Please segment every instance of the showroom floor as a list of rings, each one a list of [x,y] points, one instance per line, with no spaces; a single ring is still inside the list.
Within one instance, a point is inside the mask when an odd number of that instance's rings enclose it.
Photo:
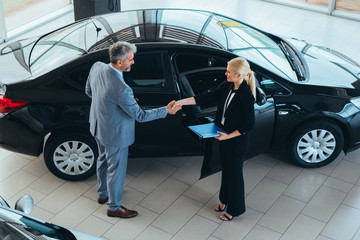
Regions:
[[[30,194],[35,200],[34,216],[59,224],[111,240],[133,239],[160,240],[164,239],[225,240],[235,239],[258,240],[288,239],[293,240],[324,240],[329,239],[348,240],[360,240],[360,150],[346,154],[342,153],[334,162],[325,167],[317,169],[304,169],[291,164],[285,156],[261,155],[246,161],[244,168],[247,209],[246,213],[230,222],[222,222],[217,214],[213,209],[218,202],[218,193],[221,173],[219,173],[198,181],[202,157],[194,157],[130,159],[123,200],[124,206],[137,210],[140,214],[136,218],[124,220],[106,217],[106,206],[99,205],[96,201],[96,177],[80,182],[67,182],[57,178],[48,172],[42,157],[32,157],[14,153],[0,149],[0,194],[13,206],[16,200],[24,194]],[[214,11],[246,21],[252,25],[271,32],[305,39],[315,44],[325,45],[341,52],[360,62],[360,22],[344,19],[256,0],[237,1],[227,0],[209,2],[208,0],[157,1],[135,1],[127,0],[122,2],[122,9],[165,7],[194,8]],[[36,33],[48,31],[73,21],[72,13],[38,29]],[[25,35],[35,34],[31,32]]]

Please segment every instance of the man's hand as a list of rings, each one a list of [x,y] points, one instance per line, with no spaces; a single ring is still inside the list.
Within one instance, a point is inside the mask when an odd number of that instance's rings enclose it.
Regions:
[[[166,108],[167,108],[167,113],[172,115],[176,114],[177,111],[181,109],[181,105],[179,105],[175,106],[175,100],[172,101],[168,104]]]

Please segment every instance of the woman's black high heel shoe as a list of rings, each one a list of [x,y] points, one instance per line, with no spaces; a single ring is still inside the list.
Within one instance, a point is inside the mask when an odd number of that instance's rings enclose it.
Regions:
[[[218,204],[215,208],[214,210],[217,212],[223,212],[226,208],[227,205],[225,204],[223,204],[223,208],[221,208],[221,204]]]

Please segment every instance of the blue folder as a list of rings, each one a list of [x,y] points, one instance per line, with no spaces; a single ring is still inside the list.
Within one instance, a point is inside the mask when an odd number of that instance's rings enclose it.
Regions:
[[[202,124],[198,125],[188,126],[188,128],[194,132],[202,138],[208,138],[217,137],[221,135],[216,131],[227,133],[223,130],[218,126],[213,123],[208,123],[206,124]]]

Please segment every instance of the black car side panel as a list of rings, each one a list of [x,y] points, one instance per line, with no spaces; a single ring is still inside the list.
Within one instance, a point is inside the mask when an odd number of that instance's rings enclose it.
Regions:
[[[43,126],[40,122],[33,118],[29,112],[28,107],[26,107],[21,109],[16,112],[11,113],[0,119],[0,146],[11,151],[17,152],[34,156],[40,155],[42,151],[43,141],[44,136],[42,135]]]

